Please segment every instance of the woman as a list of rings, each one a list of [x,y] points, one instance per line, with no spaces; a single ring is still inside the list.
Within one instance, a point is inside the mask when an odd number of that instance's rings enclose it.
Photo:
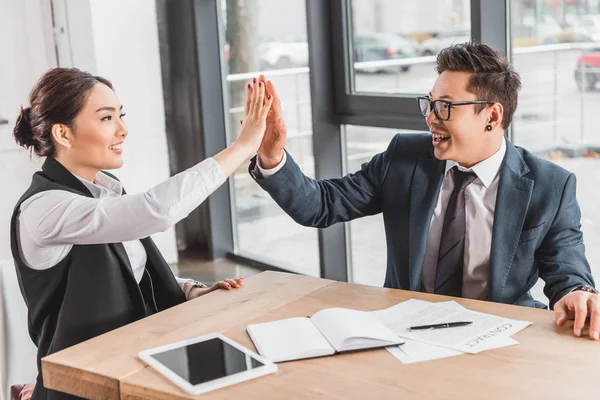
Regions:
[[[248,85],[245,116],[238,139],[227,149],[143,193],[127,195],[117,178],[102,170],[121,168],[123,143],[128,134],[123,109],[109,81],[75,69],[58,68],[49,71],[37,82],[30,95],[30,107],[22,109],[13,132],[17,143],[46,158],[41,171],[34,174],[31,186],[16,204],[11,224],[11,245],[21,289],[27,305],[30,336],[38,347],[38,376],[33,399],[59,399],[72,397],[43,387],[40,362],[42,357],[219,288],[241,287],[243,278],[228,279],[208,288],[199,283],[176,278],[149,236],[167,229],[185,217],[223,183],[243,162],[256,153],[264,134],[266,117],[272,102],[261,81]]]

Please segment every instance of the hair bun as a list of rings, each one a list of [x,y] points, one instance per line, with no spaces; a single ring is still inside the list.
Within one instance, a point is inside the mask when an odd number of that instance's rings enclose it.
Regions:
[[[31,107],[27,107],[25,108],[21,107],[21,116],[28,124],[30,121]]]
[[[25,108],[21,107],[20,113],[17,119],[13,133],[15,140],[20,146],[28,148],[35,145],[35,140],[33,139],[33,135],[31,123],[30,119],[31,109],[30,107]]]

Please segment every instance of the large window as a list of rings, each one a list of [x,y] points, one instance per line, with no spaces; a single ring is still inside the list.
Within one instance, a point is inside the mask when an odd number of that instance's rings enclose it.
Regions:
[[[454,43],[466,42],[471,38],[470,21],[470,0],[432,0],[428,1],[352,0],[350,4],[352,69],[354,78],[352,90],[356,92],[413,93],[425,93],[429,91],[436,77],[434,66],[435,56],[444,48]]]
[[[288,132],[287,149],[308,176],[314,177],[314,162],[312,148],[312,133],[305,0],[278,1],[274,0],[241,1],[223,1],[227,43],[223,46],[227,65],[225,69],[229,101],[227,105],[230,119],[228,137],[230,142],[235,139],[239,131],[239,122],[243,117],[243,108],[247,83],[262,72],[274,82],[281,99]],[[251,178],[245,164],[233,175],[234,235],[238,254],[292,271],[315,276],[319,275],[319,249],[316,229],[302,227],[285,214],[274,202]]]
[[[226,107],[229,143],[235,138],[241,117],[245,83],[262,71],[275,82],[282,98],[289,137],[287,148],[308,176],[333,177],[357,170],[375,154],[385,150],[393,135],[399,132],[415,132],[427,129],[413,96],[428,93],[436,80],[435,57],[444,47],[474,39],[508,54],[522,78],[523,86],[510,137],[513,142],[576,173],[588,257],[591,265],[600,265],[600,253],[592,245],[600,234],[593,202],[597,190],[593,174],[599,167],[600,135],[596,134],[593,115],[600,97],[600,6],[599,0],[498,0],[423,0],[415,3],[390,0],[333,0],[326,2],[259,0],[245,1],[221,0],[227,36],[222,50],[226,60]],[[360,283],[381,285],[385,275],[387,251],[382,216],[369,217],[350,222],[345,230],[337,226],[321,232],[295,224],[249,177],[246,164],[235,174],[231,182],[235,253],[292,271],[338,279],[347,279]]]
[[[600,87],[597,83],[600,79],[600,1],[541,1],[511,0],[511,10],[513,62],[522,79],[523,86],[514,120],[513,137],[514,143],[552,161],[576,174],[578,185],[578,199],[582,213],[582,229],[587,246],[586,253],[596,279],[600,279],[600,250],[594,244],[600,240],[600,226],[597,222],[600,217],[595,202],[599,195],[598,186],[600,135],[596,125],[596,114],[600,104]]]
[[[596,87],[599,75],[597,70],[600,65],[600,15],[589,14],[590,7],[568,6],[568,2],[534,2],[522,0],[512,0],[513,63],[522,77],[523,88],[520,95],[520,102],[515,118],[515,141],[533,151],[567,150],[574,153],[586,147],[600,145],[600,137],[594,133],[593,116],[600,100]],[[576,2],[580,5],[588,2]]]

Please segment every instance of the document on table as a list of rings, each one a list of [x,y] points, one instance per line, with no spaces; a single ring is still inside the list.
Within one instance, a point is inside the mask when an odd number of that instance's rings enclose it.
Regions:
[[[454,302],[440,303],[433,303],[412,299],[386,309],[373,312],[377,317],[385,323],[398,335],[408,340],[413,340],[465,353],[474,353],[517,343],[509,337],[530,325],[530,322],[514,320],[468,310]],[[408,328],[412,326],[442,323],[453,321],[473,321],[471,325],[460,327],[435,330],[409,332]],[[409,352],[410,344],[406,348]]]
[[[405,364],[432,360],[466,354],[465,353],[455,350],[425,343],[410,339],[405,339],[405,343],[401,346],[390,346],[386,348],[389,352],[402,362]],[[436,303],[453,310],[461,310],[465,308],[455,301],[447,301],[449,302]]]
[[[405,343],[400,346],[390,346],[385,348],[391,354],[405,364],[434,360],[444,358],[460,355],[464,355],[465,353],[450,349],[408,339],[405,339]]]
[[[412,339],[405,339],[405,343],[400,346],[390,346],[386,348],[391,354],[405,364],[427,361],[466,354],[464,352],[417,341]],[[504,347],[518,344],[518,342],[510,337],[497,337],[487,341],[487,350],[491,349]],[[448,301],[446,302],[434,303],[440,306],[446,307],[452,310],[465,310],[465,308],[455,301]]]

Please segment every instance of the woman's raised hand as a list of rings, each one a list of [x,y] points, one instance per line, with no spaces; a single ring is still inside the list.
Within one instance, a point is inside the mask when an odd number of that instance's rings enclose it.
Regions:
[[[265,92],[265,82],[254,79],[252,83],[248,85],[246,102],[244,112],[244,118],[239,136],[236,141],[225,149],[212,157],[221,167],[225,177],[229,177],[249,158],[256,154],[263,140],[266,129],[266,120],[273,101],[273,96]]]
[[[270,94],[266,94],[264,82],[255,78],[252,84],[248,84],[247,89],[247,94],[244,112],[244,119],[242,123],[240,134],[236,142],[245,147],[252,153],[256,153],[262,142],[266,128],[266,119],[274,98]]]

